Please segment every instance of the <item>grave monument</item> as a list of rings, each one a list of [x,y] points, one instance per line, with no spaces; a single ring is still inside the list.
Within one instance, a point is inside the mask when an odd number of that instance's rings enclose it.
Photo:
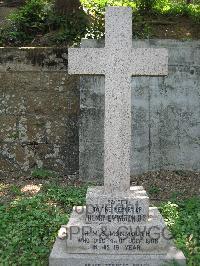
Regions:
[[[88,188],[85,207],[75,207],[68,223],[63,229],[66,234],[66,238],[56,240],[50,258],[50,266],[125,266],[145,266],[170,265],[174,260],[180,265],[185,265],[185,258],[182,252],[176,249],[162,217],[157,208],[149,208],[149,199],[143,187],[138,186],[130,187],[130,155],[131,133],[131,80],[132,76],[144,75],[153,76],[168,75],[168,54],[166,49],[132,49],[132,9],[127,7],[108,7],[106,11],[105,48],[69,48],[69,74],[105,75],[105,110],[104,133],[104,186]]]

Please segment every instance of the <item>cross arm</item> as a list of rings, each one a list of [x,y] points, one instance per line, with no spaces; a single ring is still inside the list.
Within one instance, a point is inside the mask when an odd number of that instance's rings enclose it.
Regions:
[[[147,48],[147,49],[143,48],[140,48],[136,49],[132,49],[131,56],[131,75],[138,76],[144,75],[153,76],[163,76],[168,75],[168,53],[167,49],[162,48],[164,49]]]
[[[105,69],[104,65],[105,61],[105,53],[104,49],[94,48],[71,48],[69,49],[68,50],[68,70],[69,74],[92,74],[101,75],[105,74]]]

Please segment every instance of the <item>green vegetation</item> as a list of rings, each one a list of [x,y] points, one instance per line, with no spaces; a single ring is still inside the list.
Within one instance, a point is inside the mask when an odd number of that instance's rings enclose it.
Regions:
[[[176,245],[182,250],[187,258],[188,262],[188,266],[195,266],[200,265],[200,207],[200,198],[192,198],[194,199],[189,199],[182,202],[176,203],[169,202],[161,205],[161,211],[172,233],[175,240]]]
[[[56,237],[58,231],[61,225],[67,223],[73,206],[85,205],[86,186],[80,186],[76,187],[70,186],[62,186],[57,183],[53,184],[46,184],[40,187],[41,189],[31,195],[26,193],[20,186],[3,184],[0,183],[0,189],[1,195],[5,194],[10,195],[9,200],[1,201],[0,206],[0,257],[1,265],[48,265],[48,256]],[[199,237],[200,233],[200,198],[194,198],[179,202],[168,202],[161,205],[160,209],[174,237],[177,246],[183,251],[187,258],[189,266],[195,266],[200,265],[200,241]]]
[[[153,8],[153,11],[159,14],[177,16],[188,16],[195,20],[196,22],[200,22],[200,2],[198,1],[192,1],[196,3],[192,4],[187,4],[186,1],[174,1],[166,0],[168,1],[159,0],[161,1],[156,1],[156,3]]]
[[[46,178],[53,177],[57,177],[56,173],[53,172],[42,168],[37,168],[33,170],[31,176],[34,178]]]
[[[138,0],[134,1],[128,0],[81,0],[83,6],[87,9],[89,14],[92,19],[91,20],[90,26],[87,30],[87,38],[101,38],[104,34],[104,14],[106,6],[129,6],[133,9],[134,19],[134,36],[137,38],[148,38],[151,34],[151,29],[149,24],[145,22],[145,17],[154,18],[152,19],[163,18],[163,20],[169,17],[173,17],[177,16],[180,17],[184,16],[189,18],[196,23],[200,23],[200,1],[193,1],[193,4],[186,4],[186,1],[164,0]]]
[[[0,44],[5,45],[17,46],[34,44],[50,46],[53,45],[70,45],[74,43],[79,43],[81,38],[86,36],[88,38],[101,38],[104,34],[104,15],[105,7],[109,5],[128,6],[132,7],[134,15],[134,37],[143,38],[149,37],[151,32],[150,25],[144,21],[147,15],[150,19],[162,18],[164,20],[170,17],[185,17],[189,18],[195,23],[200,23],[200,2],[197,0],[190,1],[180,0],[138,0],[134,1],[128,0],[82,0],[81,3],[83,8],[76,8],[69,12],[61,12],[57,6],[55,6],[54,0],[26,0],[25,4],[19,7],[19,9],[11,14],[8,18],[8,22],[0,30]],[[66,1],[68,9],[70,1]]]
[[[27,0],[25,5],[24,5],[17,10],[13,12],[8,18],[10,22],[5,26],[1,30],[0,40],[3,44],[12,45],[16,46],[29,44],[40,36],[45,36],[43,35],[48,34],[48,41],[49,45],[53,44],[57,45],[61,43],[66,44],[70,44],[74,42],[80,41],[80,38],[84,36],[86,32],[86,26],[88,21],[85,13],[82,11],[77,12],[66,15],[61,15],[55,11],[53,2],[50,0]]]
[[[145,12],[155,13],[169,15],[189,15],[192,17],[200,19],[200,1],[191,1],[190,5],[186,3],[188,2],[184,0],[138,0],[134,1],[128,0],[117,0],[119,1],[113,0],[83,0],[81,1],[84,6],[90,10],[97,10],[101,12],[107,5],[115,6],[130,6],[132,7],[134,12],[144,13]]]
[[[85,187],[80,187],[75,189],[72,187],[62,188],[54,185],[44,187],[43,190],[33,197],[28,197],[26,194],[20,193],[19,188],[13,187],[11,188],[10,192],[14,197],[12,201],[6,204],[0,204],[0,257],[1,265],[47,265],[48,256],[59,229],[62,224],[66,224],[73,205],[84,205],[86,189]]]
[[[159,191],[160,193],[160,188],[159,188],[156,186],[151,186],[153,187],[149,188],[149,191],[148,191],[150,195],[156,195],[154,196],[158,195]]]

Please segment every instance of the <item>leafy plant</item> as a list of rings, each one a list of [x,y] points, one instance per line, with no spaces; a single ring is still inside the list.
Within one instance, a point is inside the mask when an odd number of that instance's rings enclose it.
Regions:
[[[10,24],[5,26],[1,31],[0,37],[0,41],[5,44],[12,44],[16,45],[27,44],[33,41],[39,36],[54,32],[54,31],[58,32],[58,36],[54,36],[50,41],[56,44],[60,42],[60,40],[66,44],[72,43],[74,41],[78,40],[85,35],[86,31],[86,26],[88,22],[86,15],[82,9],[74,13],[66,14],[57,14],[54,8],[54,4],[52,0],[27,0],[25,4],[20,8],[9,16]]]
[[[143,12],[149,12],[153,10],[153,8],[155,5],[157,1],[158,0],[139,0],[141,1],[137,1],[137,5],[139,10]]]
[[[176,201],[180,196],[184,194],[183,192],[179,191],[174,191],[171,195],[171,199],[172,201]]]
[[[157,195],[160,191],[160,189],[156,186],[151,186],[153,187],[149,188],[149,193],[152,195]]]
[[[89,38],[94,39],[99,39],[103,37],[104,37],[105,27],[105,21],[104,17],[105,13],[105,8],[108,6],[128,6],[132,7],[133,10],[136,11],[136,4],[134,1],[126,0],[120,0],[116,1],[112,0],[93,0],[91,1],[87,0],[83,0],[81,1],[89,16],[90,23],[87,29],[86,37]]]
[[[12,185],[12,187],[11,185],[9,189],[10,191],[10,192],[14,194],[16,196],[21,196],[22,194],[22,193],[19,187],[18,186]]]
[[[134,38],[149,38],[151,35],[151,26],[145,20],[145,16],[160,17],[173,16],[184,16],[191,17],[196,23],[200,23],[200,3],[196,0],[189,4],[187,4],[185,0],[180,1],[168,0],[138,0],[134,1],[128,0],[80,0],[83,8],[78,8],[79,4],[79,0],[70,4],[66,2],[64,11],[57,7],[63,5],[64,1],[58,0],[55,7],[53,0],[26,0],[25,4],[21,7],[9,17],[10,23],[5,25],[0,31],[0,44],[3,45],[15,45],[13,46],[25,45],[32,43],[37,45],[37,41],[43,45],[70,45],[74,43],[79,43],[82,37],[97,39],[104,37],[105,27],[104,15],[106,6],[131,6],[134,14]]]
[[[200,3],[195,5],[194,4],[190,4],[187,9],[187,12],[190,17],[192,17],[195,22],[200,23]]]
[[[45,178],[52,177],[56,177],[56,174],[55,173],[45,169],[41,168],[37,168],[35,169],[34,169],[31,175],[33,176],[31,177],[38,178]]]
[[[6,201],[6,203],[0,205],[0,257],[1,265],[47,265],[49,253],[55,240],[58,231],[61,225],[67,223],[73,206],[83,206],[85,203],[85,198],[87,186],[75,187],[70,186],[48,185],[42,186],[40,191],[36,195],[29,197],[16,186],[9,186],[1,184],[0,188],[10,190],[11,194],[15,193],[16,199],[12,197],[10,202]],[[187,258],[187,265],[192,266],[200,265],[200,241],[199,237],[200,233],[200,198],[194,198],[179,202],[173,202],[163,203],[160,208],[165,220],[173,234],[177,246],[183,251]]]
[[[200,2],[196,1],[192,1],[195,3],[187,4],[186,1],[181,1],[163,0],[157,0],[156,3],[153,8],[153,11],[158,14],[174,16],[188,16],[198,23],[200,22]]]
[[[68,187],[46,186],[43,190],[33,197],[21,196],[8,204],[0,205],[0,257],[1,265],[47,265],[49,253],[56,238],[58,230],[62,224],[66,224],[68,220],[73,206],[79,204],[83,205],[86,191],[86,187],[76,188]],[[63,208],[63,204],[68,207],[67,211]]]
[[[48,19],[49,13],[51,11],[52,7],[52,3],[47,1],[48,0],[28,0],[25,5],[18,10],[12,13],[9,17],[11,25],[10,26],[10,36],[8,36],[8,41],[13,42],[17,42],[30,41],[37,34],[41,34],[45,32],[48,27],[50,27]]]
[[[163,215],[164,215],[166,223],[167,223],[174,237],[174,239],[178,247],[183,251],[186,256],[188,261],[187,265],[192,266],[200,265],[200,237],[199,239],[200,231],[200,198],[189,199],[178,203],[174,203],[170,202],[162,204],[161,209]]]

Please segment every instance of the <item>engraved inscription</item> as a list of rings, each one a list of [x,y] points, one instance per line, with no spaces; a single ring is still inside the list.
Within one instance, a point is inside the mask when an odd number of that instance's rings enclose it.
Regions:
[[[140,253],[140,252],[153,250],[156,248],[164,249],[166,248],[165,244],[163,247],[163,239],[165,239],[165,228],[161,227],[153,226],[148,228],[145,226],[139,226],[135,227],[127,226],[123,225],[123,226],[110,228],[106,226],[101,226],[100,228],[96,229],[89,226],[85,226],[81,228],[73,227],[69,228],[70,233],[68,236],[68,244],[71,240],[76,246],[81,246],[94,252],[101,252],[99,253],[107,252],[107,253],[111,252],[111,254],[116,253],[119,251],[126,254],[130,252],[133,253]]]
[[[130,202],[127,200],[115,200],[111,199],[106,202],[106,203],[98,205],[93,205],[91,204],[87,205],[87,213],[86,215],[88,223],[93,222],[110,222],[108,223],[115,222],[119,223],[122,222],[128,222],[132,223],[137,222],[144,222],[147,220],[147,216],[143,206],[142,205],[139,201],[134,202]]]

